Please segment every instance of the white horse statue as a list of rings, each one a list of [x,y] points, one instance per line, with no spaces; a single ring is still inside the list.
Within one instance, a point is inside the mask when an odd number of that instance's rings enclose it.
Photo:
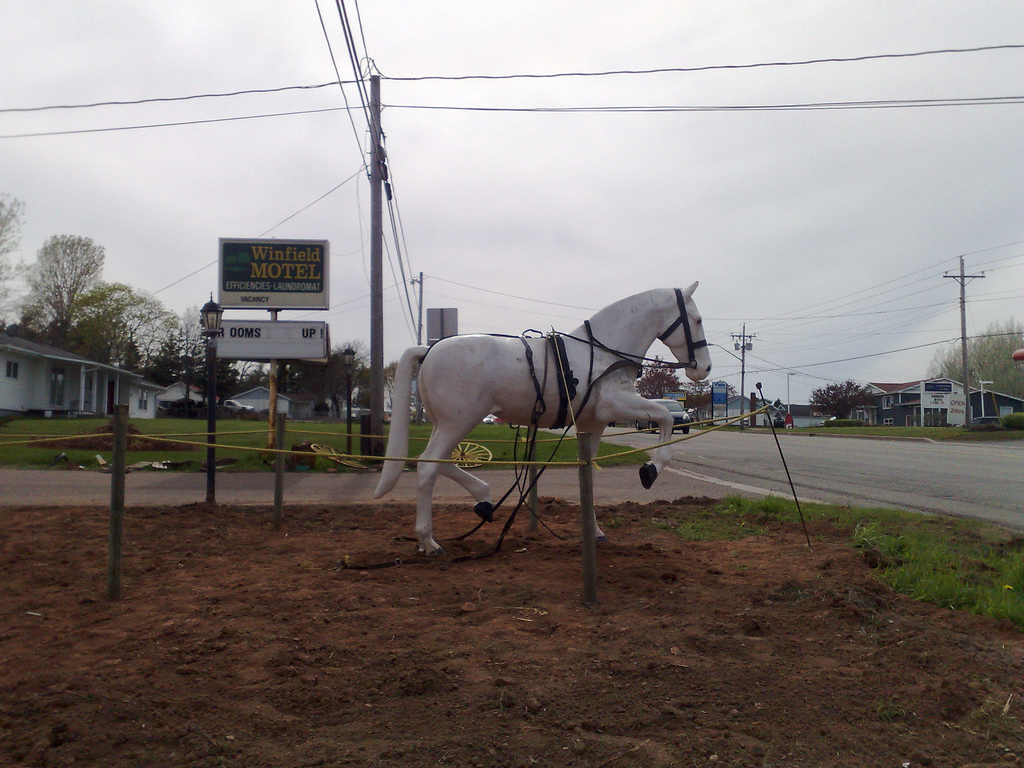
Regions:
[[[373,498],[381,498],[396,486],[408,453],[410,415],[408,407],[415,365],[419,363],[419,396],[434,428],[418,464],[416,531],[420,550],[429,554],[444,552],[432,535],[432,489],[439,473],[462,485],[477,501],[475,512],[489,522],[493,514],[489,485],[454,464],[430,460],[449,459],[457,445],[490,412],[511,424],[557,429],[574,423],[578,431],[590,433],[594,457],[607,424],[618,421],[651,421],[659,424],[662,444],[672,437],[673,418],[664,406],[641,397],[633,384],[656,337],[666,344],[691,380],[704,380],[712,368],[699,312],[692,298],[698,282],[685,289],[653,289],[608,305],[570,334],[555,333],[531,338],[484,335],[447,337],[430,347],[409,347],[400,359],[393,390],[394,409],[385,461]],[[641,483],[648,489],[673,455],[669,445],[656,448],[650,461],[640,469]],[[598,536],[604,536],[594,521]]]

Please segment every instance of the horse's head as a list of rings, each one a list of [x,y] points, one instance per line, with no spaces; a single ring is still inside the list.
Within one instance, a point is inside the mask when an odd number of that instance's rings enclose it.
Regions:
[[[698,285],[697,281],[685,289],[675,289],[675,302],[678,315],[658,338],[670,348],[677,361],[682,363],[687,376],[692,380],[697,381],[705,379],[710,373],[712,366],[711,359],[702,323],[702,319],[692,296]]]

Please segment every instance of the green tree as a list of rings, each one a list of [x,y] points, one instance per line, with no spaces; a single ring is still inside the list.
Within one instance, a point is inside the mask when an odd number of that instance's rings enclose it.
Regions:
[[[148,368],[151,360],[160,353],[165,343],[173,341],[178,320],[160,301],[125,284],[101,282],[86,291],[76,302],[72,323],[67,335],[66,348],[92,360],[136,371]]]
[[[847,418],[854,408],[871,404],[872,398],[869,388],[851,380],[839,383],[833,383],[812,391],[810,399],[810,404],[822,412],[840,419]]]
[[[978,388],[980,380],[992,381],[985,388],[1017,397],[1024,397],[1024,376],[1012,359],[1013,352],[1024,346],[1024,326],[1012,318],[1005,321],[997,321],[990,324],[983,334],[968,339],[968,367],[971,389]],[[938,350],[928,368],[928,376],[933,377],[944,377],[960,382],[962,378],[962,354],[960,342],[956,342]]]

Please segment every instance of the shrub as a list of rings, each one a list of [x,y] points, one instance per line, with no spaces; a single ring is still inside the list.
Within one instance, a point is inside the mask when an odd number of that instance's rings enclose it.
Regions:
[[[1024,412],[1010,413],[1002,418],[1002,424],[1006,429],[1019,430],[1024,430]]]

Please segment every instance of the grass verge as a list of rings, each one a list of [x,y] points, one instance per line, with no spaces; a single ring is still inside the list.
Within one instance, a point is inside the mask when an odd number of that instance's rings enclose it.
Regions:
[[[81,438],[109,429],[110,420],[101,418],[64,419],[60,418],[13,418],[0,424],[0,466],[45,467],[52,465],[61,453],[66,457],[59,462],[95,469],[98,465],[97,454],[109,462],[112,457],[111,449],[100,447],[75,447],[74,443],[60,442],[64,438]],[[182,471],[195,471],[205,459],[206,421],[197,419],[140,419],[131,421],[130,430],[144,437],[163,437],[194,444],[180,446],[179,450],[128,450],[127,463],[161,461],[180,463]],[[265,452],[269,434],[267,422],[231,419],[217,422],[217,459],[228,458],[236,460],[226,471],[271,471],[271,455]],[[340,453],[347,454],[349,441],[344,423],[288,422],[284,448],[305,442],[327,445]],[[506,425],[480,424],[465,439],[485,446],[493,453],[492,462],[511,461],[516,455],[523,457],[523,445],[515,441],[515,431]],[[577,460],[576,438],[569,437],[559,442],[556,435],[542,432],[537,448],[538,460],[561,462]],[[602,443],[599,454],[601,466],[640,464],[647,459],[646,454],[618,455],[631,449]],[[431,430],[430,424],[411,427],[410,456],[418,456],[425,446]],[[352,454],[360,454],[360,438],[357,424],[353,424]],[[313,469],[324,470],[338,466],[322,458],[313,459]],[[506,464],[495,464],[493,468],[505,468]]]
[[[866,559],[875,569],[876,577],[899,592],[924,601],[1009,621],[1024,629],[1024,537],[980,521],[925,516],[891,509],[866,509],[802,504],[805,519],[823,521],[847,530],[852,544],[863,551]],[[771,521],[800,522],[795,503],[775,496],[757,500],[731,497],[714,507],[657,523],[690,540],[729,540],[766,534]]]

